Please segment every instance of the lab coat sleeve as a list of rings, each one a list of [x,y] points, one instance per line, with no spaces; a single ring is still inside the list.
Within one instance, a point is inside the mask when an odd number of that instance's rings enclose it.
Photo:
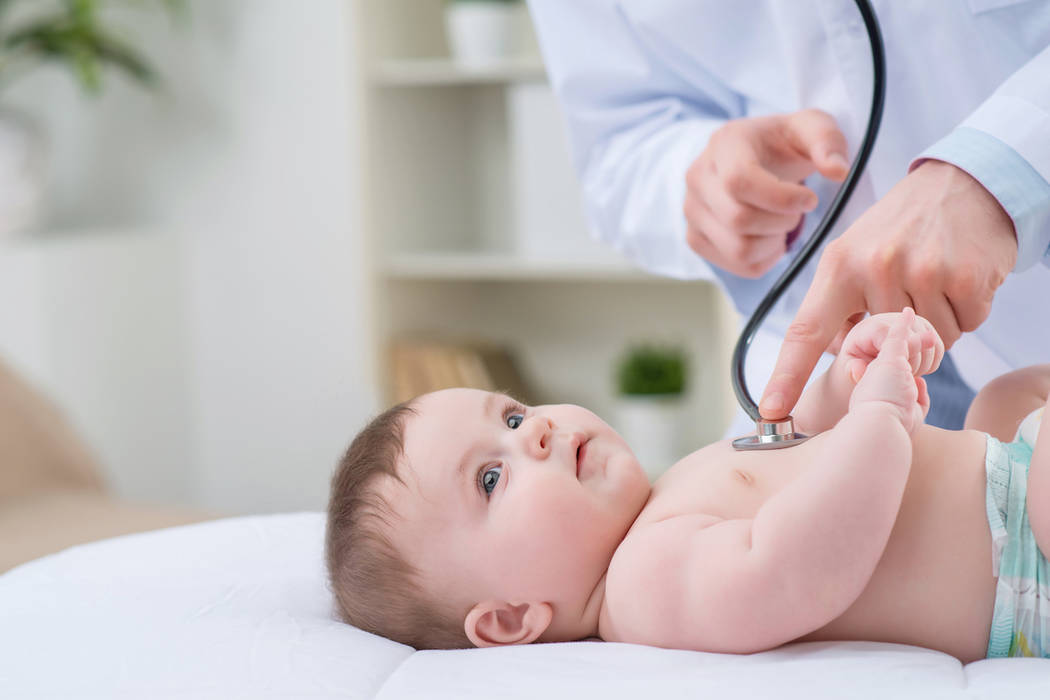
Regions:
[[[712,268],[686,245],[683,208],[686,170],[704,148],[713,130],[742,113],[741,98],[693,63],[688,82],[674,66],[679,57],[663,53],[673,50],[647,39],[646,30],[626,17],[616,0],[528,0],[551,83],[564,111],[591,232],[652,273],[684,279],[713,278]]]
[[[925,158],[934,158],[955,164],[975,177],[1000,203],[1013,221],[1018,241],[1018,256],[1015,271],[1022,271],[1041,261],[1050,266],[1047,253],[1050,242],[1050,47],[1046,47],[1006,81],[955,130],[922,154],[912,167]]]

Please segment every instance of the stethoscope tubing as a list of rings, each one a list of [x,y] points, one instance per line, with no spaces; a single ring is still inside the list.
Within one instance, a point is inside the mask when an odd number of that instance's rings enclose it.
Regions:
[[[874,144],[882,118],[885,95],[885,55],[880,27],[869,0],[854,0],[862,17],[870,42],[873,64],[873,94],[867,128],[858,152],[846,177],[836,194],[823,218],[792,263],[774,283],[767,294],[758,305],[741,333],[733,352],[731,378],[734,391],[740,405],[756,423],[762,420],[758,407],[747,388],[745,377],[746,354],[759,328],[773,307],[818,249],[837,220],[842,210],[849,199],[866,165]]]

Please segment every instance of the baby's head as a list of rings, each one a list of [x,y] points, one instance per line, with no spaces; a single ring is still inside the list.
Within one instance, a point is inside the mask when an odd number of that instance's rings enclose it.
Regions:
[[[354,440],[334,475],[328,516],[327,561],[339,612],[348,623],[418,648],[450,648],[578,639],[594,634],[604,587],[604,576],[613,554],[649,496],[649,483],[634,454],[619,435],[590,411],[574,405],[524,406],[504,395],[469,389],[451,389],[428,394],[388,410],[372,421]]]

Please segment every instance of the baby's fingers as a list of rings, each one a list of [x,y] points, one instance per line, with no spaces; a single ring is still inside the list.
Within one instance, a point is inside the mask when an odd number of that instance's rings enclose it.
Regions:
[[[926,382],[921,376],[917,376],[915,379],[917,391],[917,399],[916,401],[922,412],[923,420],[927,415],[930,408],[930,399]]]
[[[907,337],[908,357],[908,363],[913,374],[917,376],[921,375],[925,358],[924,353],[924,341],[922,333],[919,332],[913,327],[909,329]]]
[[[929,362],[923,373],[924,374],[932,373],[939,368],[945,352],[944,343],[934,327],[927,319],[916,316],[918,322],[919,320],[925,329],[924,336],[924,350],[928,341],[931,345],[932,349],[932,361]]]
[[[912,373],[916,376],[921,376],[934,371],[939,363],[939,359],[936,333],[926,325],[922,319],[917,318],[916,323],[912,326],[907,340],[909,353],[908,358]]]
[[[853,383],[857,384],[863,376],[869,363],[860,358],[853,358],[847,365],[848,374]]]
[[[880,349],[879,356],[903,356],[909,358],[909,365],[912,355],[911,348],[918,345],[918,338],[912,333],[911,328],[915,315],[912,307],[905,307],[901,313],[893,322],[889,329]]]
[[[936,333],[931,329],[927,329],[922,331],[920,336],[922,345],[921,359],[920,365],[916,374],[921,376],[933,372],[939,364],[939,360]]]

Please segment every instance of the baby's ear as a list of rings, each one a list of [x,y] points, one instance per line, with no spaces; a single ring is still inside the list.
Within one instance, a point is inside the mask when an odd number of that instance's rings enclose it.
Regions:
[[[467,614],[464,624],[465,632],[473,644],[478,647],[486,647],[516,644],[527,644],[536,640],[550,625],[553,615],[552,606],[548,603],[529,603],[513,604],[493,600],[477,604]]]

